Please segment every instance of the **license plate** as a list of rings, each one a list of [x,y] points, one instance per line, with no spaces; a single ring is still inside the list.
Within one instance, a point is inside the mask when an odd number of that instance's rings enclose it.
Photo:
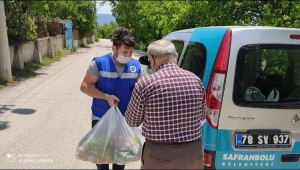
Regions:
[[[291,135],[290,133],[270,134],[256,134],[240,133],[236,133],[235,136],[235,147],[238,148],[290,148],[291,146]]]

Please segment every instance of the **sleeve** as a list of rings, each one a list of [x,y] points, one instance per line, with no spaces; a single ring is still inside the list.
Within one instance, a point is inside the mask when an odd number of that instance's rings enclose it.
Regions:
[[[133,90],[132,95],[125,114],[125,119],[129,126],[133,127],[137,127],[143,122],[145,107],[145,96],[146,96],[142,83],[137,83]]]
[[[87,71],[95,76],[100,77],[100,76],[97,65],[95,60],[93,60],[90,64]]]

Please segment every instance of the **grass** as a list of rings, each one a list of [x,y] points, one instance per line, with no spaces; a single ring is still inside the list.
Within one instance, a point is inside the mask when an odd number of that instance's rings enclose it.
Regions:
[[[0,82],[0,90],[7,86],[10,86],[18,84],[18,82],[17,81],[14,81],[10,82]]]
[[[28,78],[35,77],[36,75],[35,71],[41,68],[42,67],[47,67],[51,65],[54,62],[60,61],[62,57],[69,55],[77,51],[78,49],[78,47],[77,47],[73,49],[62,49],[55,53],[55,56],[52,58],[45,56],[42,57],[42,63],[39,63],[35,61],[24,63],[24,69],[22,69],[12,68],[12,75],[13,81],[11,82],[0,82],[0,89],[4,88],[6,86],[15,85],[19,83],[20,78]]]

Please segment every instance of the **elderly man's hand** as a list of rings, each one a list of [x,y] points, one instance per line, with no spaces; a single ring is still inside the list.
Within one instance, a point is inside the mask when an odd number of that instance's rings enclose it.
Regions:
[[[105,100],[106,99],[110,106],[110,107],[114,107],[112,106],[117,107],[118,102],[120,102],[119,98],[113,95],[106,94]]]

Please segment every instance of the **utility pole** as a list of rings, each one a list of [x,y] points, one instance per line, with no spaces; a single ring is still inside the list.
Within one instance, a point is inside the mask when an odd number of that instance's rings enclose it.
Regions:
[[[96,20],[97,24],[95,28],[95,33],[94,36],[95,34],[95,39],[99,39],[97,37],[98,25],[97,12],[97,0],[95,0],[95,10]],[[94,41],[94,40],[93,39],[93,41]]]
[[[3,82],[12,82],[12,78],[11,65],[9,49],[7,33],[6,19],[4,5],[4,1],[2,1],[0,0],[0,81]]]

